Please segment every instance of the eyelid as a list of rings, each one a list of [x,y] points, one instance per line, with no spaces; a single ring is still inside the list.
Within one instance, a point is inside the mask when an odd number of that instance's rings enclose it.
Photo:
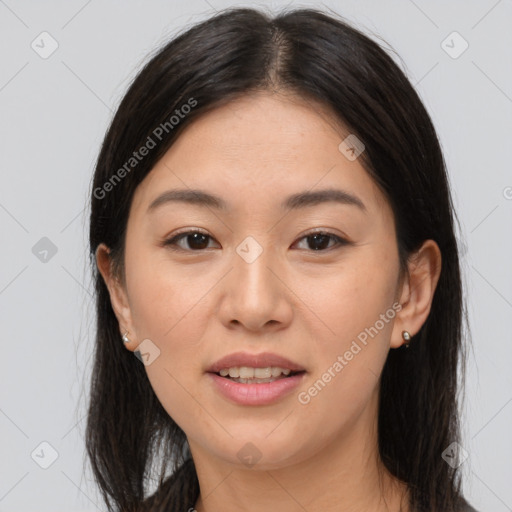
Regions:
[[[202,228],[187,227],[178,230],[175,232],[173,232],[171,237],[170,238],[173,238],[180,235],[181,234],[196,233],[197,232],[206,235],[210,236],[207,230],[205,230]],[[169,239],[169,237],[166,237],[166,239]]]
[[[340,231],[338,235],[338,233],[334,232],[332,228],[324,228],[320,227],[318,228],[313,228],[310,230],[308,230],[298,236],[298,240],[302,239],[302,238],[316,234],[323,234],[328,235],[342,239],[344,239],[348,242],[348,237]]]

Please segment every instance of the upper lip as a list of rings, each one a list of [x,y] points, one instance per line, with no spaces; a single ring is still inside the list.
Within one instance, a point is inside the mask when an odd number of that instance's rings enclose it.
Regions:
[[[206,371],[212,373],[218,373],[220,370],[233,367],[242,367],[242,366],[255,368],[278,367],[296,372],[306,371],[302,366],[282,356],[272,353],[267,352],[256,354],[252,354],[244,352],[236,352],[223,357],[211,365]]]

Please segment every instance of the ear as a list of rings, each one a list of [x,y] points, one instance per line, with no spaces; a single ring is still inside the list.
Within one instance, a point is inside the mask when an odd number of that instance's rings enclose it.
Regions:
[[[120,281],[118,277],[113,274],[113,267],[110,254],[110,249],[103,243],[98,246],[95,254],[97,267],[103,278],[108,289],[113,310],[119,323],[120,337],[120,343],[123,343],[122,336],[126,332],[130,342],[124,344],[130,351],[134,351],[138,345],[136,332],[134,326],[131,312],[125,287]]]
[[[408,260],[408,274],[402,279],[400,295],[400,303],[403,307],[396,315],[390,344],[391,348],[398,348],[405,343],[402,336],[402,331],[408,331],[412,337],[417,334],[429,315],[435,290],[440,276],[442,261],[441,252],[437,244],[432,240],[426,240],[422,245]]]

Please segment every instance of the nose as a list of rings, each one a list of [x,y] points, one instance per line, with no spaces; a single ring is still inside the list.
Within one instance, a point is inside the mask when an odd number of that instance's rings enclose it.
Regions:
[[[268,249],[264,249],[262,253],[253,261],[247,261],[236,252],[233,257],[233,268],[223,281],[223,289],[221,303],[219,312],[221,320],[226,327],[232,329],[238,326],[252,332],[269,332],[279,330],[289,325],[293,316],[293,306],[292,302],[293,294],[287,286],[283,265],[279,265]]]

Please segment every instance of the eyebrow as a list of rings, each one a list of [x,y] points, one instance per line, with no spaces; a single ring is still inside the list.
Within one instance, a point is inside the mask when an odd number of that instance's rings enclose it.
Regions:
[[[334,202],[358,207],[362,211],[367,213],[367,210],[363,202],[358,197],[343,190],[330,188],[316,191],[305,191],[291,195],[282,202],[281,208],[285,210],[294,210],[309,207],[328,202]],[[196,189],[176,189],[164,192],[151,202],[148,208],[148,213],[153,211],[164,204],[179,202],[212,208],[225,211],[229,209],[227,202],[218,196]]]

